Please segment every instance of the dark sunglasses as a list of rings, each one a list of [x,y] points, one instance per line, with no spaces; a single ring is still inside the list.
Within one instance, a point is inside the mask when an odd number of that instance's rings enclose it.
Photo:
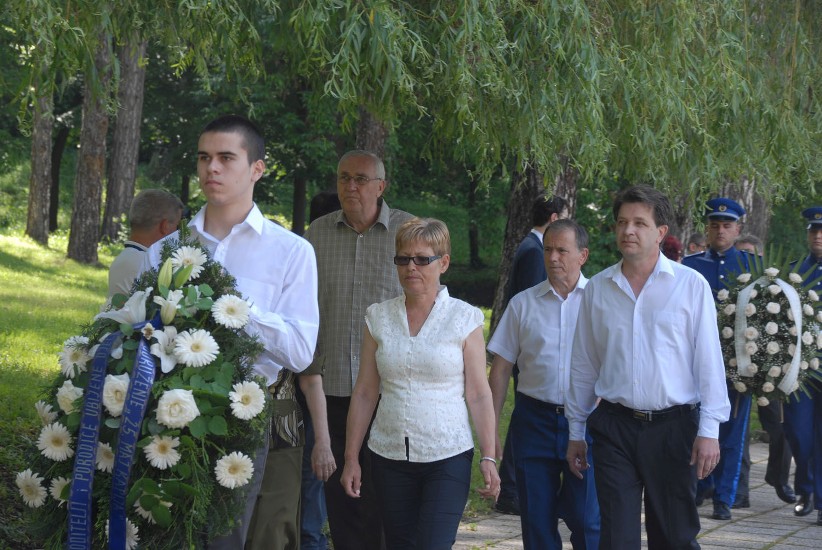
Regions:
[[[438,259],[439,259],[443,256],[438,255],[434,256],[394,256],[393,260],[395,265],[404,266],[408,265],[412,260],[415,265],[421,266],[422,265],[427,265]]]

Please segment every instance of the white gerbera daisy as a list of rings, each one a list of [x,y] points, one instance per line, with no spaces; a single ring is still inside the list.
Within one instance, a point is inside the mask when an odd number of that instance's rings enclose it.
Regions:
[[[265,397],[263,391],[257,383],[245,381],[233,385],[233,391],[228,393],[232,402],[231,407],[232,413],[238,418],[242,420],[248,420],[258,415],[264,409],[265,401]]]
[[[110,444],[101,442],[98,442],[98,445],[96,455],[96,468],[101,471],[108,473],[113,471],[115,456]]]
[[[244,454],[239,452],[233,452],[217,460],[215,467],[215,472],[216,478],[219,484],[227,488],[232,489],[246,485],[250,481],[254,470],[252,460]]]
[[[190,276],[190,280],[196,279],[203,270],[203,266],[207,260],[207,256],[198,248],[187,246],[183,246],[176,250],[171,257],[173,268],[176,270],[182,267],[193,266],[193,268]]]
[[[191,367],[204,367],[213,361],[216,357],[219,351],[219,346],[209,332],[203,329],[199,329],[192,332],[185,331],[176,336],[174,352],[178,360],[184,364]]]
[[[237,329],[241,328],[247,324],[249,317],[249,306],[247,302],[238,296],[227,294],[222,296],[213,303],[211,310],[215,320],[220,324],[229,328]]]
[[[146,520],[151,524],[157,524],[151,512],[141,507],[139,499],[134,502],[134,507],[137,514],[141,517]],[[159,503],[167,508],[171,508],[172,503],[160,500]]]
[[[65,503],[67,499],[63,498],[63,494],[64,488],[70,484],[70,480],[66,478],[62,477],[58,477],[53,479],[50,486],[49,493],[54,499],[61,503]]]
[[[42,485],[43,478],[40,475],[33,473],[31,469],[26,470],[17,474],[16,479],[16,484],[20,493],[26,505],[33,508],[41,507],[44,503],[47,495],[46,489]]]
[[[139,542],[139,531],[137,526],[128,519],[126,519],[126,539],[125,544],[126,550],[134,550],[137,546]],[[107,540],[109,537],[109,521],[107,519],[105,531]]]
[[[41,400],[34,404],[39,418],[43,425],[47,425],[55,421],[58,415],[53,409],[51,405]]]
[[[161,370],[164,374],[169,372],[177,365],[177,359],[174,352],[175,344],[175,340],[177,336],[177,329],[173,326],[167,326],[161,331],[156,331],[154,336],[157,340],[157,343],[152,344],[150,348],[151,353],[159,358],[161,362]]]
[[[60,353],[60,358],[61,370],[64,376],[68,378],[74,378],[75,375],[85,372],[87,369],[87,365],[91,358],[87,349],[88,343],[88,338],[84,336],[71,336],[64,344],[63,349]]]
[[[107,375],[104,384],[102,401],[109,414],[113,417],[117,417],[121,415],[123,410],[130,380],[129,374],[125,373],[121,375]]]
[[[37,447],[45,457],[58,462],[66,460],[74,455],[74,451],[71,447],[72,438],[67,428],[58,422],[54,422],[42,428],[37,441]]]
[[[179,438],[166,436],[153,436],[152,441],[144,448],[144,452],[151,465],[161,470],[164,470],[174,466],[180,459],[180,454],[176,449],[180,443]]]
[[[70,380],[65,380],[62,386],[57,391],[56,397],[57,399],[58,405],[65,414],[71,414],[75,409],[74,402],[83,396],[83,388],[75,387]]]

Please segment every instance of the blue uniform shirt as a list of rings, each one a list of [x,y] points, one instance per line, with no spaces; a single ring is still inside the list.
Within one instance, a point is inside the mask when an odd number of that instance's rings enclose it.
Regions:
[[[743,270],[750,270],[750,254],[744,251],[739,251],[733,246],[722,254],[717,253],[711,249],[687,256],[682,260],[682,264],[696,270],[708,281],[715,298],[718,291],[726,287],[726,281]]]
[[[798,269],[798,273],[803,276],[805,281],[811,281],[821,276],[822,276],[822,259],[818,260],[812,255],[810,253],[804,260]],[[817,293],[822,292],[822,279],[819,279],[816,283],[809,288],[817,292]]]

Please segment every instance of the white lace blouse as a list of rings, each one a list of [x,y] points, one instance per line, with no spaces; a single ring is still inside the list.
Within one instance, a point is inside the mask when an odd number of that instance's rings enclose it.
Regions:
[[[377,345],[376,360],[381,382],[381,397],[369,440],[369,448],[380,456],[394,460],[407,460],[413,462],[431,462],[454,456],[474,447],[464,395],[464,370],[463,345],[468,335],[483,323],[483,314],[479,309],[450,296],[443,285],[428,317],[417,335],[412,337],[408,326],[404,295],[369,307],[366,312],[366,323]]]

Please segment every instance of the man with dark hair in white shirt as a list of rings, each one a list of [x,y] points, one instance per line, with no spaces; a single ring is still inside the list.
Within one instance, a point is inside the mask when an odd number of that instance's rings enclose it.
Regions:
[[[649,549],[700,548],[695,539],[701,527],[695,503],[696,479],[705,477],[719,462],[718,427],[730,414],[713,297],[707,281],[695,271],[667,259],[658,249],[673,216],[669,200],[660,192],[643,184],[621,191],[613,206],[617,244],[624,259],[591,278],[582,296],[571,362],[571,382],[566,407],[570,436],[567,458],[571,471],[580,478],[588,467],[584,437],[586,424],[592,437],[596,487],[601,511],[601,548],[639,548],[641,544],[641,512],[643,496]]]

